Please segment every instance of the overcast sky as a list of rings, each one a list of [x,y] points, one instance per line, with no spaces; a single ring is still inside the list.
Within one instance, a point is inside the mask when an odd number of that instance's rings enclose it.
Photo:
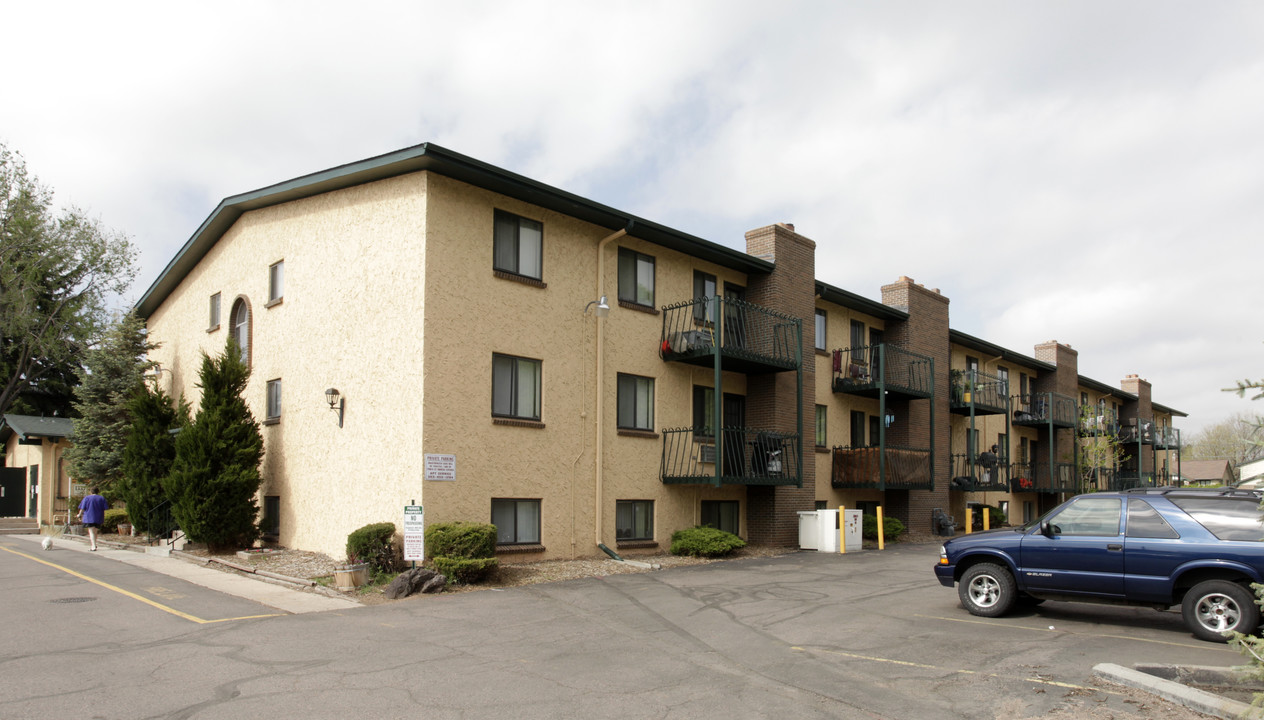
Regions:
[[[0,141],[19,152],[60,203],[76,205],[134,239],[140,249],[139,297],[222,198],[422,142],[431,142],[648,219],[744,251],[744,231],[783,220],[817,242],[817,278],[876,300],[881,286],[904,274],[949,296],[952,327],[1031,356],[1036,344],[1055,338],[1079,350],[1079,373],[1114,386],[1132,372],[1153,382],[1155,401],[1190,414],[1176,424],[1188,434],[1238,411],[1264,412],[1264,407],[1220,391],[1239,379],[1264,377],[1264,325],[1259,304],[1264,214],[1264,4],[1215,2],[595,2],[60,2],[50,0],[6,5],[1,50]]]

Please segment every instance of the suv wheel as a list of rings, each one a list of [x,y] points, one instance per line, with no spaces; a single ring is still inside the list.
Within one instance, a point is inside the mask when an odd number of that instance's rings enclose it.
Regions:
[[[1009,611],[1015,602],[1017,594],[1014,578],[1006,568],[992,563],[982,563],[967,568],[960,581],[958,590],[961,602],[967,611],[974,615],[986,617],[998,617]]]
[[[1250,592],[1239,584],[1223,580],[1211,580],[1198,583],[1186,594],[1182,603],[1182,613],[1185,624],[1200,639],[1215,642],[1226,642],[1227,638],[1223,633],[1231,631],[1246,633],[1254,632],[1260,622],[1259,610]]]

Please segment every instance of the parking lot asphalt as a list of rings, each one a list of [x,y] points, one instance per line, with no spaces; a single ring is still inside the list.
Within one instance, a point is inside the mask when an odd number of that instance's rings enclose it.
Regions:
[[[1184,718],[1159,701],[1140,708],[1136,697],[1095,678],[1094,665],[1149,663],[1225,666],[1242,662],[1234,651],[1192,638],[1176,613],[1139,608],[1053,603],[995,620],[972,617],[961,608],[955,591],[939,586],[932,573],[937,545],[896,545],[884,550],[838,555],[809,552],[509,589],[415,597],[380,606],[285,614],[194,627],[160,619],[152,607],[123,602],[58,606],[56,620],[37,635],[20,636],[1,659],[11,688],[0,692],[0,717],[118,716],[238,717],[245,715],[360,717],[670,718],[731,717],[1031,718],[1044,717]],[[216,583],[227,577],[240,593],[310,595],[168,558],[155,558],[154,568],[201,570],[195,582]],[[127,551],[98,551],[91,560],[135,561],[145,556]],[[109,628],[105,636],[85,639],[82,623]],[[44,558],[33,540],[24,554]]]

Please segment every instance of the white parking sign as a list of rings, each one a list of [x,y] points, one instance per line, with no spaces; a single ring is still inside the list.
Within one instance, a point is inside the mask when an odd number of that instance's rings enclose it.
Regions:
[[[422,505],[410,505],[405,507],[403,524],[404,538],[404,561],[424,561],[425,557],[424,536],[424,511]]]

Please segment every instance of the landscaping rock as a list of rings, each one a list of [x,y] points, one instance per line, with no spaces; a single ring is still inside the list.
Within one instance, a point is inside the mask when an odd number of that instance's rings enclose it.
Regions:
[[[409,596],[418,592],[431,593],[441,591],[446,584],[446,577],[432,570],[424,568],[413,568],[398,575],[382,593],[387,599],[397,599]]]

